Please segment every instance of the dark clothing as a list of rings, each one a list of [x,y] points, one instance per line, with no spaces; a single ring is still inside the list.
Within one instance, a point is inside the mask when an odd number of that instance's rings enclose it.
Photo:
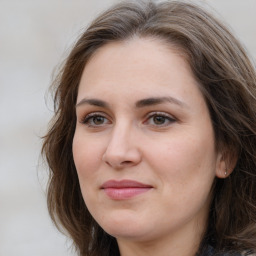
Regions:
[[[208,246],[206,250],[203,251],[201,255],[197,255],[200,256],[241,256],[241,254],[239,253],[227,253],[223,252],[223,253],[216,252],[214,248],[210,246]]]
[[[209,246],[200,254],[196,256],[256,256],[256,254],[251,251],[243,252],[244,253],[232,252],[216,252],[216,250],[211,246]]]

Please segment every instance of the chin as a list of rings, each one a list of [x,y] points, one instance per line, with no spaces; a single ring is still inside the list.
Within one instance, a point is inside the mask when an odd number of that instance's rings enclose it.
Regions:
[[[127,229],[127,226],[122,228],[120,227],[116,228],[116,229],[111,228],[111,230],[105,230],[108,234],[116,238],[117,239],[129,240],[131,241],[144,242],[149,240],[151,239],[147,237],[149,233],[142,230],[138,230],[138,228],[131,228]]]
[[[99,224],[107,233],[116,238],[137,239],[139,239],[143,237],[148,233],[145,229],[145,227],[149,228],[148,224],[142,222],[138,217],[132,216],[129,214],[119,213],[121,214],[113,215],[109,215],[106,219],[106,217],[101,221],[98,222]]]

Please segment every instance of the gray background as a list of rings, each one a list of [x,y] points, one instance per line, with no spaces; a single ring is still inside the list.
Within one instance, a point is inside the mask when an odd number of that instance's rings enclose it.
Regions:
[[[113,0],[76,0],[72,1],[64,0],[0,0],[0,256],[68,256],[75,255],[70,248],[71,242],[54,228],[47,213],[45,196],[46,172],[39,159],[41,142],[40,138],[46,131],[47,123],[51,116],[52,104],[48,97],[48,107],[46,107],[45,94],[52,78],[52,73],[54,69],[68,53],[72,44],[90,20],[104,8],[117,1]],[[200,2],[208,8],[214,9],[223,20],[228,23],[234,32],[248,50],[252,59],[256,60],[256,0],[211,0]]]

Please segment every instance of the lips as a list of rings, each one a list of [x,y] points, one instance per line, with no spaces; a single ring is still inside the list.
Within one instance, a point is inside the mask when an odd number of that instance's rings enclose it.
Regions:
[[[114,200],[120,200],[129,199],[141,194],[147,192],[153,188],[152,186],[148,184],[144,184],[136,181],[130,180],[124,180],[118,181],[114,180],[110,180],[102,184],[101,189],[105,192],[108,197]]]

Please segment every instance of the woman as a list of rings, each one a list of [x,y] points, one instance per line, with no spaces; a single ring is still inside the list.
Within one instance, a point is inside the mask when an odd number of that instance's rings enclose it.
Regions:
[[[96,19],[80,38],[70,54],[55,84],[55,115],[48,133],[45,137],[42,152],[46,157],[50,170],[50,179],[48,193],[48,204],[50,215],[57,225],[61,225],[71,237],[80,255],[180,255],[184,256],[201,255],[252,255],[256,247],[256,105],[256,77],[254,69],[239,43],[224,26],[208,13],[194,4],[178,1],[156,3],[149,1],[126,1],[111,8]]]

